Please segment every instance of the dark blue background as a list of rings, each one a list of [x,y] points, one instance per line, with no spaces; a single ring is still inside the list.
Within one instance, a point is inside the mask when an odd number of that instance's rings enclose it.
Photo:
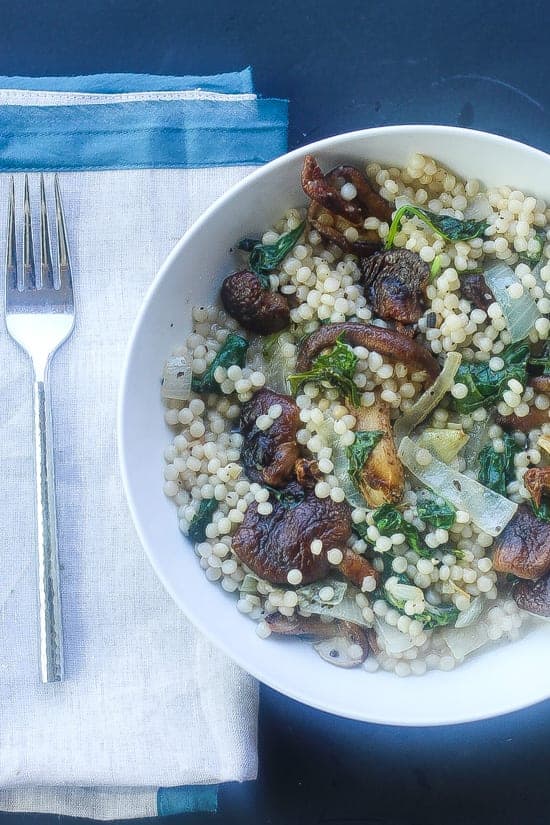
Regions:
[[[257,88],[265,95],[291,99],[289,148],[339,132],[376,125],[418,122],[455,124],[497,132],[550,151],[550,4],[541,0],[463,0],[458,3],[363,0],[301,2],[286,0],[247,0],[231,3],[208,0],[84,0],[80,2],[0,0],[0,74],[62,75],[117,71],[184,74],[215,73],[253,65]],[[260,719],[260,781],[223,789],[218,817],[198,815],[180,819],[197,825],[213,821],[231,825],[440,825],[549,825],[550,813],[550,702],[500,719],[470,725],[426,730],[387,728],[339,720],[301,706],[263,688]],[[0,816],[9,825],[58,821],[58,817]]]

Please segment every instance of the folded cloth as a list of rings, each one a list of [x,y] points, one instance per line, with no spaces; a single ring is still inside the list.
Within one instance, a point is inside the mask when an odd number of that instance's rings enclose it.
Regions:
[[[44,685],[39,682],[31,378],[30,362],[5,333],[0,336],[4,414],[0,422],[0,555],[0,810],[52,812],[100,818],[124,818],[216,808],[217,783],[254,779],[256,774],[257,684],[199,635],[162,589],[137,541],[123,496],[116,454],[115,421],[118,381],[128,335],[143,296],[161,262],[185,230],[213,200],[255,167],[286,150],[286,102],[259,100],[254,94],[249,71],[213,78],[183,79],[124,76],[54,79],[0,78],[0,172],[61,168],[60,181],[71,248],[77,310],[75,332],[54,358],[51,371],[66,674],[65,682]],[[0,202],[6,202],[10,175],[0,174]],[[31,201],[37,206],[37,176],[30,175]],[[22,204],[22,176],[16,175],[16,196]]]

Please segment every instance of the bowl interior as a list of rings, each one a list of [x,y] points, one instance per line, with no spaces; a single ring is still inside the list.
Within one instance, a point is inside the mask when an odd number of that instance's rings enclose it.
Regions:
[[[421,678],[402,679],[387,673],[366,674],[362,669],[346,670],[328,667],[306,643],[286,640],[260,640],[255,633],[255,624],[235,610],[235,598],[207,581],[190,546],[179,531],[174,504],[163,495],[163,450],[172,437],[165,423],[158,387],[163,364],[170,352],[191,330],[191,306],[215,302],[222,277],[232,270],[230,250],[236,239],[261,233],[289,207],[305,204],[298,177],[304,154],[314,152],[325,169],[346,161],[363,165],[367,159],[401,166],[414,150],[431,155],[462,176],[479,178],[483,183],[508,185],[550,201],[550,157],[526,146],[491,135],[448,127],[404,126],[375,129],[334,137],[294,152],[260,169],[214,204],[175,247],[158,274],[138,318],[128,350],[119,406],[119,442],[123,477],[132,514],[142,542],[158,575],[172,596],[199,629],[251,674],[283,693],[318,708],[344,716],[374,722],[405,725],[446,724],[488,717],[529,705],[550,696],[550,659],[546,654],[550,633],[550,625],[539,624],[520,640],[482,652],[451,672],[431,672]]]

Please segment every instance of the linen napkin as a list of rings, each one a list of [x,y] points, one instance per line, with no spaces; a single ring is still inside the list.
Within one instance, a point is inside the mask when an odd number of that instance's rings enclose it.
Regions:
[[[0,732],[0,810],[43,811],[99,818],[123,818],[215,808],[218,783],[256,778],[257,684],[196,632],[159,584],[137,539],[124,500],[116,453],[115,421],[118,381],[128,336],[144,294],[161,262],[182,234],[214,199],[256,166],[286,151],[287,102],[258,99],[248,70],[237,73],[206,78],[168,78],[128,75],[108,75],[85,78],[0,78],[0,173],[25,170],[61,170],[60,181],[70,242],[76,302],[76,326],[72,336],[55,357],[51,369],[66,673],[65,682],[43,685],[39,682],[33,459],[31,369],[29,361],[3,330],[0,334],[2,417],[0,421]],[[7,203],[9,174],[0,174],[0,204]],[[30,174],[31,202],[38,205],[38,176]],[[23,176],[16,174],[16,196],[21,207]],[[48,192],[54,181],[46,174]]]

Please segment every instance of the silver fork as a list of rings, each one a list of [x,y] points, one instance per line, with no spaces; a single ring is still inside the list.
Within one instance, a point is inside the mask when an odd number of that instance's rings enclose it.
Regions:
[[[64,675],[62,626],[57,545],[57,529],[51,408],[48,378],[51,357],[72,332],[74,324],[74,300],[66,230],[57,174],[54,181],[58,260],[58,273],[56,278],[52,260],[44,181],[42,174],[40,180],[40,269],[38,278],[34,258],[28,178],[24,176],[23,266],[18,276],[15,223],[15,194],[13,176],[10,185],[6,266],[6,323],[9,334],[27,353],[31,359],[34,373],[34,420],[36,475],[38,571],[40,630],[40,673],[43,682],[61,681]]]

